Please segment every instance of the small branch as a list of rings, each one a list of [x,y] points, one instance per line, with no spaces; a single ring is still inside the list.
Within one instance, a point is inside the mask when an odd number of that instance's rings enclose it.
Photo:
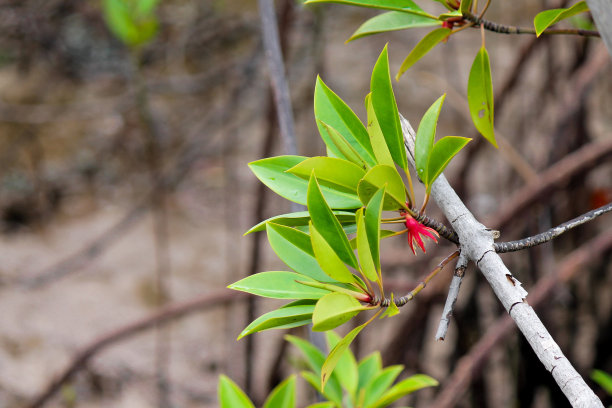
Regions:
[[[445,226],[445,225],[438,221],[425,215],[420,213],[414,209],[410,209],[409,214],[414,218],[420,223],[435,230],[440,236],[457,245],[459,244],[459,240],[457,235],[455,231],[451,228]]]
[[[497,253],[504,253],[517,251],[536,246],[551,240],[576,227],[591,221],[596,218],[608,212],[612,211],[612,203],[608,203],[608,204],[594,210],[588,212],[582,215],[539,234],[519,240],[507,242],[494,243],[494,248]]]
[[[526,34],[535,35],[536,33],[535,28],[504,25],[500,24],[480,18],[472,13],[467,12],[463,14],[463,18],[478,27],[482,26],[485,30],[503,34]],[[575,35],[589,37],[601,37],[598,31],[578,29],[547,29],[541,34],[556,35]]]
[[[467,257],[460,253],[455,269],[441,318],[436,334],[436,340],[443,341],[446,335],[455,304],[457,300],[459,291],[468,263]]]

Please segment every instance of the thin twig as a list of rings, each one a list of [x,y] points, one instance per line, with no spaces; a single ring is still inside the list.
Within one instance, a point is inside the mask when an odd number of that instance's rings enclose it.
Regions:
[[[468,264],[468,260],[466,256],[462,254],[460,254],[458,259],[450,286],[445,304],[435,338],[439,341],[443,341],[446,335],[455,304],[457,300],[460,287]]]
[[[536,246],[551,240],[576,227],[591,221],[596,218],[608,212],[612,211],[612,203],[608,203],[608,204],[591,211],[539,234],[519,240],[505,242],[495,243],[494,248],[497,253],[513,252]]]
[[[482,26],[485,30],[503,34],[526,34],[535,35],[536,33],[535,28],[527,27],[521,27],[499,24],[491,21],[485,20],[469,12],[464,12],[463,18],[468,21],[475,24],[476,28]],[[590,37],[600,37],[599,31],[578,29],[547,29],[540,34],[555,35],[574,35]]]

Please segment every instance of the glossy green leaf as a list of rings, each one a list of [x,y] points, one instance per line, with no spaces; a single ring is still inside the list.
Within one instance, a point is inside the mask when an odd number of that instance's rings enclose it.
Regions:
[[[350,331],[346,336],[342,338],[330,352],[325,361],[321,369],[321,389],[324,389],[332,374],[336,365],[344,353],[358,334],[372,321],[368,319],[368,321]]]
[[[402,178],[394,167],[383,165],[377,165],[369,171],[359,184],[358,189],[358,195],[364,205],[368,204],[371,198],[375,195],[377,191],[386,186],[383,210],[393,211],[402,208],[406,208],[406,198],[405,189]]]
[[[371,99],[374,111],[388,148],[393,159],[402,169],[407,169],[407,161],[399,115],[390,77],[387,46],[386,44],[374,67],[372,72],[370,88],[371,92]]]
[[[386,392],[384,394],[379,400],[374,403],[373,407],[378,408],[388,407],[392,403],[398,399],[413,392],[421,389],[439,385],[438,381],[429,376],[422,374],[416,374],[399,382]]]
[[[380,277],[381,269],[380,260],[381,220],[383,205],[383,199],[385,195],[385,186],[376,192],[370,199],[367,205],[365,215],[365,228],[369,244],[374,265]]]
[[[612,397],[612,375],[611,375],[601,370],[594,369],[591,374],[591,379],[594,381],[602,388]]]
[[[315,281],[307,276],[292,272],[278,271],[270,271],[268,272],[261,272],[247,277],[228,286],[228,288],[253,294],[264,297],[282,299],[318,299],[329,293],[329,291],[304,285],[297,281]]]
[[[323,196],[316,177],[313,173],[309,181],[308,187],[307,204],[312,223],[316,229],[343,262],[357,270],[358,264],[356,258],[340,223],[334,215]]]
[[[247,235],[251,233],[266,230],[266,224],[269,223],[292,227],[300,227],[304,226],[307,227],[310,221],[310,214],[306,211],[300,211],[291,213],[274,216],[267,219],[250,228],[244,235]],[[333,212],[337,219],[343,226],[355,224],[354,212],[335,210]]]
[[[421,39],[404,60],[401,65],[398,73],[396,76],[396,81],[413,65],[432,49],[440,42],[449,36],[452,30],[448,28],[439,28],[430,32]]]
[[[358,383],[358,366],[354,355],[350,348],[347,348],[340,358],[335,368],[334,372],[338,377],[339,381],[344,389],[348,392],[354,401]],[[325,333],[326,335],[327,345],[329,350],[331,350],[340,342],[341,338],[334,331],[329,331]]]
[[[321,393],[320,384],[320,375],[316,375],[314,372],[304,371],[300,373],[302,376],[317,392],[322,394],[327,400],[332,401],[332,407],[337,408],[342,407],[342,398],[343,400],[342,390],[338,381],[335,375],[330,380],[326,385],[326,387]],[[338,391],[329,385],[335,380],[338,386]],[[336,395],[336,390],[338,393]]]
[[[120,0],[104,0],[103,4],[103,8],[105,20],[110,30],[116,37],[129,46],[139,46],[149,41],[156,35],[158,28],[158,22],[154,12],[155,4],[148,1],[132,2],[128,2]]]
[[[385,230],[380,230],[380,240],[394,236],[400,235],[406,232],[400,231],[389,230],[383,229]],[[356,238],[354,238],[349,241],[351,245],[351,246],[355,251],[357,248],[357,242]]]
[[[363,305],[353,297],[344,293],[332,292],[322,297],[316,304],[312,319],[314,331],[324,331],[331,330],[347,322],[360,312],[369,308]]]
[[[352,162],[343,159],[326,157],[310,157],[286,171],[301,178],[308,180],[313,170],[320,185],[326,185],[339,191],[343,191],[355,194],[359,181],[365,176],[365,170]]]
[[[436,19],[435,18],[422,10],[417,4],[410,0],[309,0],[305,2],[305,4],[328,3],[334,3],[379,9],[401,11],[405,13],[408,13],[426,16]]]
[[[492,144],[497,148],[494,132],[494,106],[492,82],[488,52],[482,46],[474,61],[469,74],[467,94],[470,113],[473,122],[478,131]]]
[[[445,21],[451,18],[461,17],[462,15],[461,11],[457,10],[453,10],[453,11],[445,13],[438,15],[438,19],[441,21]]]
[[[310,228],[312,248],[316,259],[319,265],[326,275],[337,281],[347,283],[351,283],[355,282],[355,277],[333,249],[316,228],[311,224]]]
[[[295,375],[291,375],[272,390],[265,402],[262,408],[295,408],[296,404],[296,380]]]
[[[304,357],[307,364],[313,373],[302,373],[305,379],[311,383],[314,388],[320,391],[320,381],[321,370],[325,360],[325,357],[319,349],[310,343],[295,336],[290,335],[286,335],[285,339],[298,348]],[[342,395],[342,389],[336,374],[332,374],[327,384],[323,389],[323,393],[330,401],[334,401],[341,407]]]
[[[462,0],[460,4],[460,8],[459,11],[460,11],[462,15],[466,13],[469,13],[471,8],[472,0]]]
[[[352,35],[347,42],[367,36],[384,32],[395,31],[413,28],[430,27],[440,25],[441,22],[429,16],[425,16],[417,14],[409,14],[404,12],[390,11],[371,18],[361,25]]]
[[[299,300],[288,304],[280,308],[264,314],[259,317],[249,324],[240,334],[237,339],[239,340],[244,337],[250,334],[270,329],[276,329],[298,327],[307,324],[311,321],[315,306],[315,302],[310,300]]]
[[[353,161],[356,160],[347,156],[347,150],[353,152],[369,166],[375,165],[374,157],[371,144],[366,130],[363,124],[347,104],[324,83],[320,77],[317,77],[315,88],[314,103],[314,109],[316,121],[323,140],[328,148],[332,151],[335,156]],[[327,127],[332,128],[341,136],[345,143],[349,145],[350,149],[344,145]]]
[[[335,150],[331,151],[329,147],[328,148],[336,158],[343,158],[350,161],[363,168],[368,168],[369,166],[367,162],[354,148],[347,139],[334,128],[326,123],[319,120],[318,122],[321,132],[324,132],[328,137],[331,146],[333,146]]]
[[[394,365],[385,368],[370,380],[366,387],[364,404],[364,408],[371,408],[383,395],[391,386],[404,368],[402,365]]]
[[[367,112],[368,123],[367,126],[367,130],[371,140],[373,149],[377,164],[385,164],[391,166],[395,165],[388,148],[372,105],[371,94],[368,94],[365,99],[365,103]]]
[[[547,10],[537,14],[534,19],[534,26],[538,37],[550,26],[560,21],[589,10],[588,6],[585,1],[581,1],[569,8],[562,8]]]
[[[336,408],[337,406],[334,402],[326,401],[324,402],[320,402],[313,404],[307,406],[306,408]],[[314,379],[316,385],[317,380],[316,376]],[[315,388],[317,387],[315,384]]]
[[[361,360],[358,365],[358,374],[359,376],[358,389],[364,389],[369,382],[382,371],[382,360],[380,352],[376,351]]]
[[[293,228],[283,226],[272,223],[267,224],[267,234],[271,247],[281,260],[296,272],[310,277],[318,281],[330,281],[329,277],[320,267],[315,257],[314,251],[312,247],[311,238],[308,234]]]
[[[357,248],[361,270],[367,279],[371,281],[377,282],[379,281],[378,270],[374,262],[368,239],[363,212],[363,209],[359,209],[356,214],[357,224],[357,234],[356,238]]]
[[[471,139],[469,138],[454,136],[446,136],[438,141],[433,148],[429,157],[427,175],[427,180],[425,183],[427,192],[430,192],[432,184],[443,171],[452,159]]]
[[[285,172],[308,158],[300,156],[278,156],[255,161],[250,163],[249,167],[257,178],[277,194],[291,201],[301,204],[307,204],[307,199],[308,181],[287,172]],[[337,191],[325,186],[321,186],[321,191],[331,207],[335,209],[351,209],[360,207],[361,203],[356,195],[344,192]]]
[[[428,161],[432,150],[433,150],[437,124],[442,105],[447,94],[444,94],[435,101],[428,109],[422,118],[416,133],[415,144],[415,165],[418,176],[425,185],[428,179]]]
[[[254,408],[253,404],[243,391],[230,379],[224,375],[220,375],[218,386],[218,395],[220,406],[222,408]]]

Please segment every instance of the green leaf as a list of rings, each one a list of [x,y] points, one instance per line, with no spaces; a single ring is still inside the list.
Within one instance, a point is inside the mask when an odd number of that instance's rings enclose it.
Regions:
[[[326,275],[337,281],[347,283],[355,283],[355,277],[340,258],[334,250],[315,227],[311,224],[310,228],[311,236],[311,242],[314,254],[319,265]]]
[[[265,402],[262,408],[295,408],[296,404],[295,385],[296,381],[295,375],[291,375],[272,390]]]
[[[103,8],[105,20],[111,32],[120,40],[127,45],[132,46],[138,46],[147,42],[153,38],[157,32],[158,26],[158,22],[156,17],[153,12],[155,4],[148,4],[148,2],[129,2],[118,0],[104,0],[103,4]],[[142,3],[142,5],[137,4]]]
[[[396,81],[413,65],[432,49],[440,42],[446,38],[451,34],[451,29],[447,28],[439,28],[432,31],[422,38],[404,60],[401,65],[398,73],[396,76]]]
[[[343,191],[355,194],[359,181],[365,176],[365,170],[357,165],[347,160],[337,158],[323,157],[313,157],[305,160],[288,170],[288,172],[306,180],[310,178],[310,175],[314,172],[320,185],[326,185],[339,191]]]
[[[382,187],[386,186],[383,210],[395,211],[402,208],[406,208],[406,201],[405,188],[401,177],[395,168],[387,165],[378,165],[369,170],[359,184],[358,189],[359,197],[365,206],[370,200]]]
[[[371,251],[373,262],[380,277],[381,271],[380,258],[381,220],[383,205],[383,199],[385,195],[385,186],[376,192],[370,199],[367,205],[365,213],[365,227]]]
[[[299,349],[304,357],[308,366],[314,373],[302,372],[302,376],[316,389],[320,391],[319,382],[322,367],[326,358],[319,349],[310,343],[295,336],[290,335],[286,335],[285,339]],[[341,406],[342,404],[342,390],[336,374],[332,374],[327,384],[323,389],[323,393],[325,397]]]
[[[267,232],[268,240],[272,248],[279,258],[292,269],[297,272],[319,281],[330,281],[329,277],[320,267],[315,257],[311,242],[311,238],[308,234],[292,228],[279,225],[270,222],[267,226]]]
[[[340,341],[336,345],[330,352],[321,369],[321,389],[324,389],[334,370],[339,360],[343,354],[348,348],[357,335],[372,321],[368,319],[368,321],[352,330]]]
[[[387,45],[386,44],[376,63],[372,72],[370,89],[373,108],[390,153],[394,161],[402,168],[407,170],[407,161],[402,132],[396,100],[393,92],[389,68]]]
[[[426,184],[428,179],[428,161],[432,150],[433,150],[437,124],[442,105],[445,99],[446,94],[444,94],[431,105],[423,116],[416,133],[415,144],[415,165],[418,177]]]
[[[380,352],[376,351],[361,360],[358,365],[359,380],[358,385],[358,389],[364,389],[369,382],[382,371],[382,360]]]
[[[395,303],[394,300],[394,295],[392,292],[389,306],[387,308],[380,318],[391,317],[396,315],[400,313],[399,309]]]
[[[312,224],[329,245],[343,262],[358,270],[358,263],[340,223],[334,215],[322,194],[316,177],[313,172],[310,178],[308,186],[307,204],[309,212],[311,216]]]
[[[462,0],[460,4],[460,11],[462,15],[466,13],[469,13],[471,8],[472,0]]]
[[[380,9],[400,11],[408,13],[426,16],[435,19],[435,17],[425,12],[416,4],[410,0],[308,0],[303,4],[330,3],[334,3]]]
[[[368,94],[365,99],[365,103],[367,111],[367,115],[368,121],[367,128],[372,144],[373,151],[376,158],[377,164],[385,164],[391,166],[395,166],[382,132],[372,105],[371,94]]]
[[[313,404],[307,406],[306,408],[336,408],[336,406],[334,402],[326,401],[324,402],[320,402]],[[317,380],[315,377],[315,385],[317,381]]]
[[[288,304],[280,308],[264,314],[259,317],[249,324],[240,334],[237,339],[238,340],[250,334],[270,329],[276,329],[298,327],[307,324],[311,321],[315,306],[315,302],[310,300],[299,300]]]
[[[310,219],[310,214],[306,211],[302,211],[274,216],[263,221],[254,226],[243,234],[246,235],[255,232],[266,230],[266,224],[270,222],[279,225],[294,227],[308,226]],[[333,213],[342,225],[350,225],[355,224],[354,212],[334,210]]]
[[[300,156],[278,156],[255,161],[250,163],[249,167],[256,177],[277,194],[291,201],[305,205],[307,202],[307,197],[308,181],[287,172],[285,172],[308,158]],[[331,189],[325,186],[321,186],[321,191],[331,207],[335,209],[350,209],[357,208],[361,206],[359,199],[356,195]]]
[[[350,348],[347,348],[340,358],[334,371],[336,375],[337,375],[342,386],[349,394],[351,396],[351,400],[355,400],[355,395],[357,390],[358,380],[358,366],[354,355]],[[328,331],[326,334],[327,345],[329,350],[333,349],[341,339],[334,331]]]
[[[320,77],[317,77],[315,88],[314,103],[314,108],[315,116],[319,130],[323,140],[328,148],[332,151],[335,156],[353,161],[354,159],[349,158],[346,151],[348,147],[340,146],[336,136],[325,127],[331,127],[340,135],[360,159],[370,166],[375,165],[374,156],[369,138],[366,130],[363,124],[357,116],[346,103],[325,84]]]
[[[550,26],[560,21],[589,10],[588,6],[585,1],[581,1],[569,8],[562,8],[547,10],[537,14],[534,19],[534,26],[538,37]]]
[[[243,391],[230,379],[224,375],[220,375],[218,386],[218,396],[221,408],[254,408],[253,404]]]
[[[357,234],[356,238],[357,248],[361,270],[367,279],[371,281],[378,282],[379,280],[378,270],[373,259],[372,254],[371,245],[368,241],[365,222],[363,213],[363,209],[359,209],[356,214],[357,224]],[[374,245],[375,241],[371,244]]]
[[[612,375],[611,375],[601,370],[594,369],[591,374],[591,379],[594,381],[602,388],[612,397]]]
[[[497,148],[494,132],[494,111],[493,92],[490,65],[488,53],[482,46],[474,61],[469,74],[467,94],[470,113],[473,122],[478,131],[492,144]]]
[[[367,385],[365,395],[364,408],[371,408],[391,386],[404,367],[401,365],[394,365],[385,368],[376,375],[371,380]]]
[[[367,36],[384,32],[395,31],[413,28],[428,27],[440,25],[442,23],[430,17],[417,14],[409,14],[404,12],[390,11],[374,17],[368,20],[357,29],[347,41],[348,42]]]
[[[310,281],[317,282],[307,276],[292,272],[278,271],[270,271],[268,272],[261,272],[247,277],[228,286],[228,288],[253,294],[264,297],[282,299],[318,299],[329,293],[329,291],[304,285],[297,281]]]
[[[452,159],[471,139],[469,138],[454,136],[446,136],[438,141],[433,148],[428,161],[427,180],[425,183],[427,193],[430,192],[432,184],[443,171]]]
[[[424,374],[416,374],[399,382],[386,392],[384,394],[374,405],[374,407],[379,408],[386,407],[398,399],[417,390],[438,385],[438,381]]]
[[[338,292],[332,292],[322,297],[317,303],[312,317],[313,323],[313,331],[324,331],[331,330],[347,322],[360,312],[368,309],[368,307],[363,305],[352,296]]]
[[[326,134],[330,143],[330,145],[334,147],[335,151],[331,150],[328,145],[328,150],[334,155],[329,157],[329,152],[327,157],[344,158],[363,168],[368,168],[369,166],[365,159],[358,153],[346,138],[335,129],[319,119],[318,123],[320,131]]]
[[[386,230],[380,230],[380,240],[390,237],[400,235],[401,235],[405,232],[401,231],[388,230],[384,229]],[[357,248],[357,242],[356,238],[354,238],[349,241],[351,245],[351,246],[355,251]]]
[[[136,1],[136,13],[141,15],[148,14],[154,12],[155,9],[161,0],[140,0]]]

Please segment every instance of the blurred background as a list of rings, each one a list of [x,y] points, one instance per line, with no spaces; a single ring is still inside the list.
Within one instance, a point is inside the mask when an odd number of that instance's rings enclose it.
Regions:
[[[300,369],[299,356],[277,330],[236,341],[250,314],[257,316],[274,307],[275,302],[251,302],[224,287],[252,272],[284,269],[261,233],[241,236],[249,227],[270,216],[291,211],[288,202],[265,190],[248,170],[247,162],[283,153],[263,50],[257,4],[253,1],[162,0],[157,8],[159,29],[152,40],[135,51],[116,39],[107,27],[100,0],[0,0],[0,407],[215,407],[218,374],[228,374],[260,404],[277,381]],[[467,30],[430,52],[394,85],[400,111],[416,127],[427,107],[444,92],[448,93],[437,134],[476,137],[445,172],[451,183],[482,223],[501,231],[501,240],[516,239],[539,232],[612,201],[612,72],[609,55],[600,40],[562,36],[536,38],[487,33],[496,103],[497,150],[479,140],[469,119],[465,93],[469,68],[480,46],[479,30]],[[440,387],[419,392],[403,403],[414,406],[501,407],[563,407],[569,404],[513,325],[502,320],[506,314],[484,279],[469,266],[445,342],[433,340],[453,268],[444,271],[394,318],[381,321],[358,337],[354,351],[360,357],[381,349],[385,365],[405,364],[405,374],[426,373],[441,381]],[[612,373],[612,284],[610,216],[605,216],[541,247],[503,256],[513,274],[535,298],[536,309],[569,359],[586,378],[596,368]],[[293,0],[275,1],[301,156],[325,154],[314,120],[312,102],[317,73],[364,119],[371,67],[387,41],[393,74],[427,29],[384,34],[344,43],[362,22],[378,13],[373,10],[333,5],[305,6]],[[427,255],[412,256],[404,237],[384,241],[382,258],[386,284],[398,294],[408,291],[452,249],[451,244],[429,245]],[[501,23],[528,26],[536,13],[564,2],[493,2],[487,18]],[[313,400],[314,394],[300,382],[300,407]],[[446,223],[433,203],[428,214]],[[603,399],[606,395],[595,383],[589,383]],[[426,10],[442,11],[422,1]]]

